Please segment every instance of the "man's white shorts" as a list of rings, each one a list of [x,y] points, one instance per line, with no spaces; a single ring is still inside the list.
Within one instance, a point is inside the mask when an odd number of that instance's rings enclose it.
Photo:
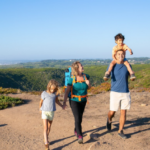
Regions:
[[[117,111],[120,105],[120,109],[122,110],[126,110],[130,109],[131,103],[131,101],[130,92],[126,93],[122,93],[116,92],[111,91],[110,94],[110,110],[113,111]]]

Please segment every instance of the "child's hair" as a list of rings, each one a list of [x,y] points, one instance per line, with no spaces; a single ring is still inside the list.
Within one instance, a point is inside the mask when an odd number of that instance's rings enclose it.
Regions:
[[[48,84],[47,87],[47,91],[50,92],[51,86],[55,86],[55,88],[54,92],[57,93],[58,91],[58,85],[59,85],[57,81],[53,79],[51,79]]]
[[[79,70],[79,64],[82,64],[78,61],[75,61],[72,65],[71,67],[72,71],[72,75],[77,76],[79,73],[78,74]]]
[[[118,34],[114,37],[115,39],[116,42],[118,39],[122,39],[124,42],[125,37],[120,33]]]

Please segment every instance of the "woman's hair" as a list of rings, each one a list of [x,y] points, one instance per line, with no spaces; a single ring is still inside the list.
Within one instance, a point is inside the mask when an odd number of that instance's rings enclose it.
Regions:
[[[57,81],[53,79],[51,79],[48,84],[47,87],[47,91],[50,92],[51,88],[51,86],[54,86],[55,88],[54,92],[57,93],[58,91],[58,85],[59,85]]]
[[[72,75],[75,76],[77,76],[79,73],[79,64],[82,64],[78,61],[75,61],[72,65],[71,67],[72,71]]]

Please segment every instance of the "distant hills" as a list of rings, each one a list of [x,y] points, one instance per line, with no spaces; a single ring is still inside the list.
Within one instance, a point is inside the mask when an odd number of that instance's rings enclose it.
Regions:
[[[0,65],[0,68],[66,68],[71,65],[74,61],[76,61],[75,59],[71,59],[69,60],[46,60],[34,62],[29,62],[19,63],[15,62],[18,64],[4,65]],[[108,65],[111,61],[111,59],[80,59],[77,61],[79,61],[85,66],[91,66]],[[128,58],[128,61],[132,64],[150,64],[150,58],[146,57],[140,57],[142,58],[138,57],[140,58]]]
[[[60,86],[64,86],[64,77],[65,69],[53,68],[11,68],[7,69],[0,69],[0,87],[7,88],[13,88],[20,89],[24,91],[41,91],[46,89],[48,81],[51,79],[56,79],[60,84]],[[136,65],[132,65],[134,71],[137,78],[134,82],[129,82],[129,86],[132,88],[150,88],[150,65],[148,64],[134,64]],[[90,79],[92,86],[96,86],[104,82],[103,79],[103,77],[107,67],[107,65],[91,65],[87,66],[85,65],[84,69],[85,71],[84,72],[90,75]],[[110,81],[111,80],[107,81],[110,82]]]

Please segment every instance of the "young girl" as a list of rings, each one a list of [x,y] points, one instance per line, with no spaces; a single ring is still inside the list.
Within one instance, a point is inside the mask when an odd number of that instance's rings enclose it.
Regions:
[[[56,111],[55,101],[60,107],[64,108],[62,107],[63,105],[59,102],[58,97],[58,93],[57,95],[58,89],[58,82],[52,79],[53,80],[50,80],[47,86],[47,91],[43,91],[41,95],[41,99],[39,107],[40,107],[40,111],[42,111],[42,116],[44,128],[44,138],[45,146],[46,150],[50,149],[49,148],[48,136],[50,132],[50,130],[52,123],[54,115],[54,111]]]

